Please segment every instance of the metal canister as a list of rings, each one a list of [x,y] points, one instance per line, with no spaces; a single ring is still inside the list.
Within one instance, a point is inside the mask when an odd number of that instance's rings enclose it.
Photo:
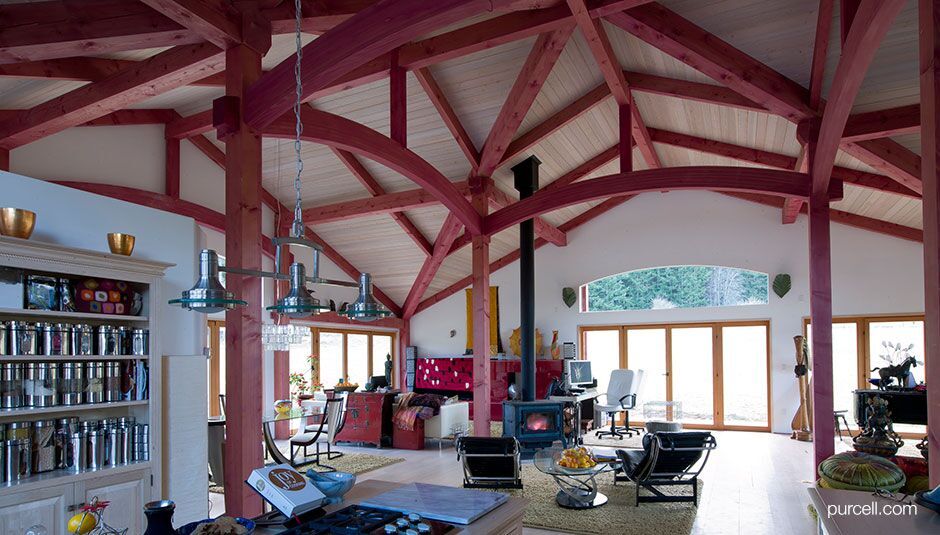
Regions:
[[[79,429],[87,433],[93,431],[100,429],[100,420],[85,420],[79,422]]]
[[[6,433],[3,438],[6,440],[29,440],[31,435],[31,428],[29,422],[11,422],[6,425]]]
[[[85,390],[84,403],[100,403],[105,401],[105,363],[100,361],[94,361],[85,363]]]
[[[26,364],[24,383],[25,399],[25,406],[34,407],[51,407],[56,405],[58,401],[58,363],[44,362],[32,362]]]
[[[119,429],[122,429],[120,446],[121,452],[121,456],[123,460],[121,464],[128,464],[134,461],[134,457],[133,426],[119,425]]]
[[[70,344],[71,354],[75,355],[88,356],[94,354],[94,329],[89,324],[79,324],[73,325],[70,334],[71,341]]]
[[[73,472],[77,472],[87,468],[88,464],[87,456],[88,446],[88,439],[86,431],[76,431],[69,434],[68,446],[65,452],[64,462],[62,468]]]
[[[32,422],[31,455],[33,473],[41,473],[54,470],[56,466],[55,420],[38,420]]]
[[[31,475],[31,445],[29,439],[13,439],[4,441],[4,462],[3,466],[4,480],[8,482],[16,481],[27,478]]]
[[[87,432],[87,441],[88,445],[87,452],[87,467],[90,469],[99,469],[104,467],[105,451],[105,431],[98,429]]]
[[[118,426],[107,428],[105,438],[105,466],[118,466],[127,463],[125,455],[123,444],[126,433],[125,428]]]
[[[36,324],[19,321],[14,321],[9,323],[10,351],[10,355],[35,355],[39,354],[38,347],[39,336]]]
[[[136,424],[133,429],[133,439],[134,461],[148,461],[150,457],[149,446],[149,424]]]
[[[43,355],[66,355],[71,354],[71,338],[70,333],[71,329],[71,325],[60,323],[41,323],[42,347]]]
[[[147,355],[149,352],[149,330],[140,328],[134,328],[131,332],[131,336],[130,353],[128,354],[139,356]]]
[[[121,355],[130,355],[131,353],[133,342],[133,328],[126,326],[118,326],[117,330],[119,353]]]
[[[117,426],[119,421],[118,417],[109,417],[103,419],[99,421],[99,425],[101,429],[109,429]]]
[[[22,407],[24,400],[24,365],[21,363],[5,363],[0,365],[0,408],[6,409]]]
[[[101,325],[97,327],[97,351],[99,355],[115,356],[120,354],[120,343],[118,330],[114,326],[108,325]]]
[[[118,361],[109,361],[105,363],[105,400],[109,402],[119,401],[122,399],[121,388],[122,375],[121,370],[121,363]]]
[[[85,368],[82,362],[64,362],[59,364],[59,380],[58,384],[59,392],[59,402],[63,405],[77,405],[82,403],[85,386],[84,372]]]
[[[9,330],[10,326],[8,322],[0,322],[0,355],[10,355],[10,332]]]
[[[68,468],[69,449],[71,446],[71,434],[79,431],[79,421],[78,417],[68,417],[56,419],[56,468]]]

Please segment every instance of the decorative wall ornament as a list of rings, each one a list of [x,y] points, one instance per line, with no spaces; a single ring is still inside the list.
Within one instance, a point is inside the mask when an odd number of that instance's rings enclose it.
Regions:
[[[792,283],[790,275],[783,273],[775,276],[772,285],[773,291],[778,297],[782,298],[790,291]]]
[[[569,287],[565,287],[562,291],[562,295],[563,301],[569,308],[573,306],[577,300],[577,293],[573,288]]]

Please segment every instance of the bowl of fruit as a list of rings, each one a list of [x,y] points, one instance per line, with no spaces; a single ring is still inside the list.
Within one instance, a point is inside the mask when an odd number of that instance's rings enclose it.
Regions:
[[[355,392],[359,388],[359,384],[350,382],[345,379],[343,379],[333,387],[336,392]]]
[[[561,452],[560,456],[556,461],[557,466],[569,473],[588,473],[592,471],[597,464],[596,460],[588,449],[583,447],[567,448]]]

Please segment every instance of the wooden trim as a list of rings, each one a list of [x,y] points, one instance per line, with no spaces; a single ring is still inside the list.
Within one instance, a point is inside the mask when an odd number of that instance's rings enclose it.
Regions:
[[[453,109],[441,88],[434,78],[429,68],[423,67],[413,71],[414,75],[437,110],[440,116],[469,162],[473,173],[477,172],[480,160],[480,154],[469,135],[464,128],[456,113]]]
[[[882,138],[851,142],[842,142],[840,146],[841,150],[879,171],[906,187],[921,195],[923,189],[921,175],[921,157],[897,142],[888,138]]]
[[[305,223],[312,224],[319,224],[340,221],[357,217],[399,212],[416,208],[440,204],[439,199],[429,192],[422,188],[414,189],[326,205],[314,206],[304,209],[302,217]],[[461,194],[470,193],[466,181],[453,183]]]
[[[460,233],[461,226],[454,214],[448,214],[435,241],[433,254],[427,258],[419,271],[402,307],[402,316],[407,319],[414,314],[421,299],[450,250],[451,246]]]
[[[223,49],[237,44],[242,41],[241,28],[242,22],[239,14],[232,5],[222,0],[140,0],[145,4],[195,33],[204,39]]]
[[[221,393],[221,381],[220,377],[221,363],[221,352],[220,327],[224,326],[224,321],[212,320],[208,320],[209,344],[210,355],[209,364],[209,416],[217,416],[221,415],[221,410],[219,394]]]

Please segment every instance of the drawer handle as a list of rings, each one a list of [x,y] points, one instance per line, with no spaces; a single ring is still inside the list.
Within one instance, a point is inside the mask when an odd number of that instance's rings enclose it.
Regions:
[[[86,505],[84,502],[76,504],[71,505],[66,509],[70,512],[74,512],[73,511],[79,510]]]

